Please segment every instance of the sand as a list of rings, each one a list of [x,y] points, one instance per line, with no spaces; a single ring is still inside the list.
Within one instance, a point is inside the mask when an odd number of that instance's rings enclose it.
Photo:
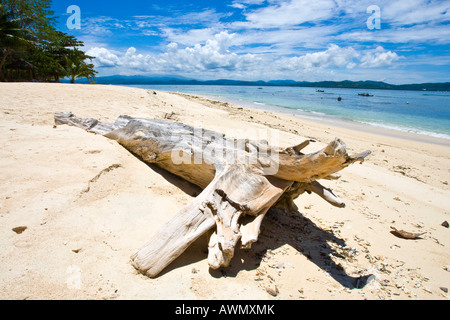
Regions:
[[[450,147],[448,141],[408,135],[375,134],[370,130],[348,128],[313,122],[290,115],[252,109],[195,96],[115,86],[23,83],[0,83],[0,178],[0,299],[267,299],[272,300],[331,299],[448,299],[450,284],[450,229],[440,225],[450,219],[449,203],[450,197]],[[325,182],[346,204],[345,208],[332,207],[315,195],[302,195],[296,201],[298,212],[267,214],[259,241],[249,250],[237,250],[230,268],[216,271],[209,270],[207,262],[207,237],[202,237],[156,278],[152,279],[138,273],[129,262],[131,254],[165,222],[198,194],[199,190],[178,178],[143,163],[114,141],[67,126],[54,126],[53,113],[70,110],[78,116],[113,121],[120,115],[174,120],[243,137],[262,130],[277,129],[280,147],[298,144],[307,138],[316,141],[307,147],[306,152],[317,151],[337,136],[344,140],[350,153],[373,150],[366,162],[344,169],[340,180]],[[426,232],[418,240],[400,239],[391,233],[390,226],[412,232]],[[267,289],[277,286],[279,294],[272,296]]]

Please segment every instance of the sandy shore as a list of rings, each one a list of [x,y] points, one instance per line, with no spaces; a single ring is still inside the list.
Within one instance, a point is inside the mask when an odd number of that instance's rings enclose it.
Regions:
[[[201,97],[124,87],[91,85],[0,83],[0,133],[1,147],[0,178],[0,299],[448,299],[450,284],[450,229],[440,225],[450,219],[449,202],[450,198],[450,148],[447,142],[429,143],[412,135],[402,137],[311,122],[290,115],[250,109]],[[241,135],[269,128],[278,130],[280,147],[295,145],[307,138],[315,140],[304,151],[315,152],[337,136],[346,142],[349,153],[373,150],[366,162],[345,169],[340,180],[325,183],[348,205],[342,209],[332,207],[316,196],[304,194],[295,201],[300,211],[283,215],[267,214],[259,241],[248,251],[238,249],[230,267],[220,271],[210,271],[207,264],[207,239],[203,236],[155,280],[138,274],[129,262],[130,255],[165,222],[198,193],[195,188],[175,177],[144,164],[115,142],[73,127],[53,125],[53,113],[70,110],[78,116],[113,121],[120,115],[162,119],[166,117],[192,125],[201,124],[204,128]],[[419,240],[401,239],[390,233],[390,226],[412,232],[426,232]],[[276,285],[280,293],[275,297],[268,294],[266,288]],[[370,276],[370,281],[361,289],[360,276]]]

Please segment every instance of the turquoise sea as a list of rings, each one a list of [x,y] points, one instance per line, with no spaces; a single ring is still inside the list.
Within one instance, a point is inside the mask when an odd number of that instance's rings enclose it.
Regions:
[[[220,101],[231,102],[241,106],[289,113],[310,118],[319,118],[328,120],[345,121],[349,123],[359,123],[379,127],[431,136],[450,140],[450,92],[405,91],[389,90],[308,88],[294,87],[221,86],[185,85],[135,85],[140,88],[201,95]],[[361,96],[362,93],[368,93],[372,96]],[[340,95],[342,101],[337,101]]]

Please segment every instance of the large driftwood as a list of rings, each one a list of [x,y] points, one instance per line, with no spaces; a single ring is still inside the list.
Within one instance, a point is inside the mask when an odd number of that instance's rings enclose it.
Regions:
[[[238,140],[213,131],[188,126],[184,124],[159,120],[140,119],[123,116],[119,117],[115,123],[106,123],[93,119],[78,118],[71,113],[57,113],[55,117],[55,123],[73,125],[118,141],[123,146],[146,162],[154,164],[202,188],[202,193],[182,209],[132,255],[131,259],[133,266],[141,272],[151,277],[157,275],[192,244],[198,238],[209,230],[215,228],[210,238],[208,262],[212,269],[228,266],[234,254],[234,250],[240,239],[242,247],[249,248],[258,238],[261,223],[268,210],[274,206],[287,209],[295,208],[293,200],[304,192],[315,193],[334,206],[341,207],[346,206],[331,190],[324,187],[316,180],[340,178],[337,172],[357,161],[362,162],[370,151],[352,156],[347,155],[345,144],[337,138],[320,151],[310,154],[304,154],[300,151],[308,145],[308,140],[296,146],[283,149],[269,146],[267,141]]]

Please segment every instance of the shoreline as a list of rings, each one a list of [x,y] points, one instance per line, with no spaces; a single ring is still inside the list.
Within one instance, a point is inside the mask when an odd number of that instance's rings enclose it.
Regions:
[[[0,299],[187,300],[313,300],[317,299],[374,300],[448,300],[450,284],[450,232],[442,223],[450,220],[448,204],[450,197],[450,147],[358,131],[322,122],[314,122],[290,115],[243,107],[198,96],[120,86],[29,83],[0,83],[0,144],[0,174],[3,182],[0,186],[0,257],[5,263],[0,264]],[[278,134],[279,147],[295,146],[309,138],[310,143],[304,150],[305,154],[316,152],[338,136],[345,142],[349,154],[373,151],[362,164],[355,164],[341,171],[341,179],[320,181],[346,204],[345,208],[335,208],[316,195],[304,194],[295,200],[296,210],[289,212],[269,211],[263,221],[258,241],[249,250],[237,249],[230,267],[218,271],[209,269],[207,261],[208,236],[201,237],[155,279],[138,273],[130,263],[130,256],[181,209],[192,202],[201,191],[179,178],[142,162],[116,142],[75,127],[54,124],[54,113],[71,112],[80,117],[113,122],[121,115],[179,122],[194,126],[200,122],[204,129],[234,133],[240,139],[253,132],[275,129]],[[401,239],[391,233],[392,228],[425,234],[414,240]],[[277,296],[269,295],[267,288],[278,288]],[[371,281],[360,289],[358,282],[366,278]]]
[[[434,136],[429,134],[406,131],[401,129],[397,129],[375,125],[370,123],[365,123],[326,115],[320,116],[308,115],[307,112],[299,111],[291,109],[246,101],[226,98],[227,97],[208,95],[181,93],[183,92],[165,91],[176,94],[183,94],[195,96],[201,96],[209,99],[236,105],[253,110],[266,111],[278,114],[288,115],[300,118],[302,120],[314,123],[327,124],[333,126],[337,126],[345,129],[385,136],[387,137],[396,138],[424,143],[428,143],[450,147],[450,139]]]
[[[443,145],[450,145],[450,133],[435,132],[425,129],[419,129],[412,126],[410,127],[401,125],[388,124],[359,120],[354,120],[332,115],[317,113],[310,111],[304,111],[300,109],[291,108],[280,105],[272,105],[267,103],[252,101],[254,98],[247,100],[244,98],[229,98],[218,93],[198,93],[193,90],[186,89],[183,93],[170,85],[156,85],[153,89],[169,92],[203,96],[213,100],[222,101],[252,109],[263,110],[271,112],[295,115],[315,122],[326,122],[331,125],[335,125],[346,127],[356,126],[364,130],[361,126],[368,126],[366,129],[374,133],[400,137]],[[122,86],[139,88],[148,90],[151,85],[124,85]]]
[[[226,111],[231,113],[234,119],[286,132],[292,135],[319,141],[325,144],[337,137],[342,138],[346,143],[349,150],[353,152],[359,151],[352,144],[358,145],[360,149],[371,150],[374,155],[367,161],[393,172],[401,172],[419,181],[426,182],[440,187],[448,179],[441,179],[440,174],[436,172],[430,175],[426,175],[421,172],[427,167],[425,163],[416,163],[409,161],[419,154],[426,156],[442,157],[450,160],[450,146],[445,139],[419,135],[413,133],[399,132],[383,128],[375,128],[362,124],[356,128],[350,128],[346,123],[342,124],[325,121],[321,122],[296,116],[291,113],[283,113],[252,108],[248,106],[237,105],[230,102],[214,100],[205,96],[171,92],[170,93],[201,103],[209,107]],[[386,153],[392,153],[396,159],[395,163],[386,159]],[[408,168],[408,173],[398,168]],[[441,167],[445,169],[446,165],[443,161]]]

